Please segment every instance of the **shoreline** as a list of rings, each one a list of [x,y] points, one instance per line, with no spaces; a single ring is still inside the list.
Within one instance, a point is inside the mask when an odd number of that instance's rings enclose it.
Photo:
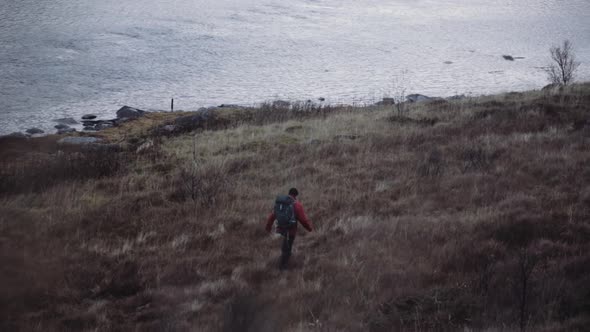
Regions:
[[[4,137],[37,138],[49,135],[61,135],[74,132],[92,135],[92,132],[102,130],[112,126],[116,126],[122,117],[116,115],[121,109],[130,108],[147,113],[169,113],[180,112],[197,113],[205,111],[212,111],[226,108],[235,109],[257,109],[266,104],[297,105],[327,106],[334,107],[352,107],[365,108],[393,102],[392,99],[396,101],[401,98],[393,98],[384,94],[381,101],[364,102],[356,104],[338,103],[331,103],[323,97],[318,97],[316,101],[309,99],[305,101],[300,100],[278,99],[263,102],[246,104],[221,104],[217,106],[200,107],[196,110],[185,111],[183,110],[169,111],[165,110],[155,110],[145,111],[134,107],[124,106],[117,111],[113,111],[109,113],[111,115],[102,114],[98,115],[93,113],[87,114],[94,117],[87,119],[83,119],[84,115],[78,119],[71,117],[66,117],[59,119],[49,119],[42,125],[31,126],[27,125],[26,128],[19,131],[7,132],[0,134],[0,137]],[[426,97],[417,102],[420,102],[432,99],[453,100],[467,98],[482,98],[514,93],[523,93],[541,91],[545,90],[552,85],[550,84],[538,89],[532,89],[520,91],[505,91],[498,93],[474,95],[466,94],[460,94],[438,97],[431,97],[420,94],[410,94],[403,97],[408,102],[414,102],[417,100],[408,100],[408,96],[416,95]],[[88,130],[84,124],[86,121],[94,121],[96,125],[105,124],[103,127],[98,126],[94,129]],[[58,125],[66,125],[66,127],[58,128]],[[581,82],[578,84],[583,84],[587,82]]]

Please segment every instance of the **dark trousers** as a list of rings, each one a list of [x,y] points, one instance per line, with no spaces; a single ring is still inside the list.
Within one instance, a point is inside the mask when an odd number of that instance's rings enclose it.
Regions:
[[[283,238],[282,249],[282,253],[280,261],[280,267],[281,269],[285,269],[287,267],[289,259],[291,255],[293,243],[295,238],[295,235],[291,235],[287,232],[284,234],[282,234]]]

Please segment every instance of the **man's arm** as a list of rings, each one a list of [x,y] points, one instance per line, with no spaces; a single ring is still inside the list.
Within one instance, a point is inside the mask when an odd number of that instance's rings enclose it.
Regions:
[[[313,227],[311,222],[307,217],[304,211],[304,209],[302,205],[299,201],[297,201],[294,206],[296,218],[307,231],[311,232]]]
[[[272,212],[267,219],[266,224],[266,230],[267,232],[271,232],[272,228],[272,226],[276,218],[274,212]]]

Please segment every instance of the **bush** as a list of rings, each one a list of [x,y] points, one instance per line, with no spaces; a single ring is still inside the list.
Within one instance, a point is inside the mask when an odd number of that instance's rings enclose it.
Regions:
[[[28,192],[38,192],[64,181],[94,179],[113,176],[123,170],[127,158],[126,154],[106,149],[94,149],[80,152],[66,152],[60,151],[51,155],[40,155],[25,159],[16,160],[0,164],[0,194],[8,194]]]

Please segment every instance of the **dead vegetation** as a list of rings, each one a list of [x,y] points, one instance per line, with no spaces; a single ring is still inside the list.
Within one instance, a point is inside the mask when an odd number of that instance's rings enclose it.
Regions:
[[[130,148],[119,151],[63,149],[50,138],[25,142],[0,141],[0,247],[1,330],[35,331],[100,330],[183,331],[432,331],[478,330],[583,331],[590,323],[590,126],[590,85],[574,85],[556,94],[534,92],[411,105],[402,116],[390,108],[291,109],[270,104],[258,110],[224,113],[218,125],[175,136],[155,137],[150,129],[162,124],[156,121],[126,137],[121,133],[105,133],[134,147],[150,138],[154,147],[140,155]],[[296,186],[317,230],[297,238],[291,271],[280,273],[276,267],[280,242],[264,233],[264,221],[275,195]]]

